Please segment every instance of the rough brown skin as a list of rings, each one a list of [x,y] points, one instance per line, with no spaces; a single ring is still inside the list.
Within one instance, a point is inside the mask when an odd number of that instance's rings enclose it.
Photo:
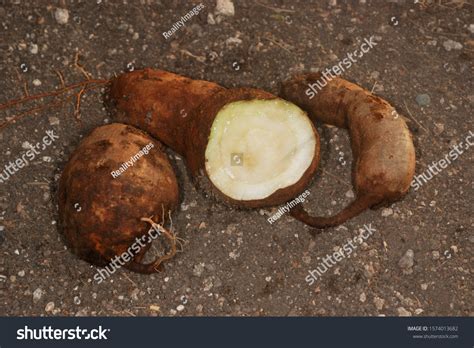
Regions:
[[[136,238],[146,235],[151,226],[140,219],[152,217],[159,223],[164,223],[169,213],[175,209],[178,203],[178,187],[175,175],[166,155],[161,149],[161,145],[143,132],[133,127],[121,124],[112,124],[97,128],[83,140],[74,152],[64,169],[59,184],[59,213],[60,227],[66,242],[73,252],[82,259],[98,266],[106,266],[114,257],[122,254],[134,243]],[[141,260],[152,243],[147,243],[133,260],[124,266],[133,271],[143,273],[154,273],[161,262],[160,258],[149,264],[140,264]],[[119,169],[121,165],[151,142],[154,146],[118,177],[113,178],[111,172]]]
[[[298,76],[284,83],[282,87],[282,96],[307,111],[314,122],[318,121],[324,123],[347,129],[350,133],[353,158],[353,180],[356,192],[356,199],[339,213],[330,217],[312,217],[304,209],[301,204],[292,210],[292,216],[313,227],[322,228],[336,226],[357,215],[368,208],[398,200],[408,191],[415,171],[415,151],[411,135],[404,120],[394,112],[394,108],[384,100],[357,85],[340,78],[335,78],[331,80],[311,99],[305,94],[309,84],[319,81],[324,83],[319,72]]]
[[[239,201],[229,198],[217,189],[210,181],[205,170],[205,152],[212,124],[219,110],[229,103],[240,100],[261,99],[272,99],[278,97],[261,90],[248,88],[234,89],[226,89],[212,82],[191,79],[175,74],[159,70],[146,69],[120,75],[111,82],[107,103],[112,110],[115,120],[136,126],[152,135],[186,158],[187,165],[196,183],[210,195],[233,206],[244,208],[266,207],[278,205],[292,199],[305,189],[317,168],[319,161],[319,137],[317,131],[313,128],[317,140],[313,162],[298,182],[291,186],[277,191],[265,199],[246,201]]]
[[[107,103],[115,120],[124,123],[140,128],[170,147],[179,154],[184,155],[188,120],[192,115],[192,111],[196,109],[207,97],[224,88],[212,82],[192,79],[162,70],[146,69],[123,74],[111,80],[109,91],[107,95]]]

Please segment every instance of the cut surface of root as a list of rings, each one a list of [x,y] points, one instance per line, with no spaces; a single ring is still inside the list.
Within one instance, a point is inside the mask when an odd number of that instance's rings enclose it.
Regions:
[[[235,200],[256,200],[268,197],[278,190],[295,184],[303,175],[314,159],[317,140],[311,122],[304,111],[295,105],[280,99],[269,100],[245,100],[233,102],[226,105],[219,111],[213,122],[210,135],[205,154],[206,170],[210,180],[221,192]]]

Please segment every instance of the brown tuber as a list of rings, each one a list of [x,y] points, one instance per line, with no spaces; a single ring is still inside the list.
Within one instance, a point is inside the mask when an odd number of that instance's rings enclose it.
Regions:
[[[317,168],[319,160],[319,136],[305,112],[295,105],[264,91],[250,88],[228,89],[207,81],[194,80],[161,70],[146,69],[120,75],[111,81],[108,103],[116,120],[141,128],[184,156],[195,182],[209,194],[233,206],[252,208],[278,205],[290,200],[305,189]]]
[[[162,262],[174,256],[176,249],[176,237],[161,226],[168,220],[169,215],[178,205],[178,187],[176,177],[166,155],[161,149],[161,145],[143,132],[131,126],[120,124],[112,124],[97,128],[83,140],[71,156],[63,171],[59,186],[59,214],[60,226],[67,244],[78,257],[98,266],[106,266],[112,259],[125,253],[135,243],[137,237],[148,243],[144,246],[133,248],[134,257],[123,266],[135,272],[146,273],[156,272]],[[151,245],[150,238],[146,239],[142,238],[150,229],[148,222],[157,221],[161,233],[170,243],[170,252],[147,265],[140,262]],[[122,165],[129,160],[129,166]]]
[[[298,76],[284,83],[282,89],[282,96],[306,110],[314,122],[320,122],[348,129],[350,135],[353,158],[353,180],[357,196],[355,200],[340,212],[330,217],[314,217],[309,215],[301,205],[292,210],[292,216],[313,227],[322,228],[339,225],[370,207],[399,200],[408,191],[415,171],[415,152],[411,134],[404,120],[396,114],[395,110],[389,103],[357,85],[340,78],[331,79],[321,90],[310,99],[306,93],[308,85],[322,80],[322,76],[319,72]]]

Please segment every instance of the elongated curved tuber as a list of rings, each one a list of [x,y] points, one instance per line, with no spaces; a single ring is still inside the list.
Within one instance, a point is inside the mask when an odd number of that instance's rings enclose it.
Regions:
[[[339,225],[370,207],[384,203],[396,201],[407,193],[415,171],[415,151],[411,135],[405,122],[395,111],[389,103],[357,85],[340,78],[335,78],[326,82],[325,86],[316,93],[312,93],[308,86],[324,81],[320,73],[312,73],[298,76],[284,83],[282,87],[282,97],[298,105],[308,112],[313,122],[320,122],[348,129],[350,135],[353,158],[353,180],[356,192],[356,199],[336,215],[329,217],[314,217],[309,215],[301,205],[292,210],[292,216],[313,227],[322,228]]]

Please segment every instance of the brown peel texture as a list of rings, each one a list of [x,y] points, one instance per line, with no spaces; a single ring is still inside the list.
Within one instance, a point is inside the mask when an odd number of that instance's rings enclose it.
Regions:
[[[179,154],[185,154],[185,142],[187,135],[187,124],[194,110],[207,98],[216,92],[225,88],[214,83],[201,80],[195,80],[162,70],[146,69],[123,74],[111,80],[108,96],[108,104],[116,121],[132,125],[144,130],[170,147]]]

